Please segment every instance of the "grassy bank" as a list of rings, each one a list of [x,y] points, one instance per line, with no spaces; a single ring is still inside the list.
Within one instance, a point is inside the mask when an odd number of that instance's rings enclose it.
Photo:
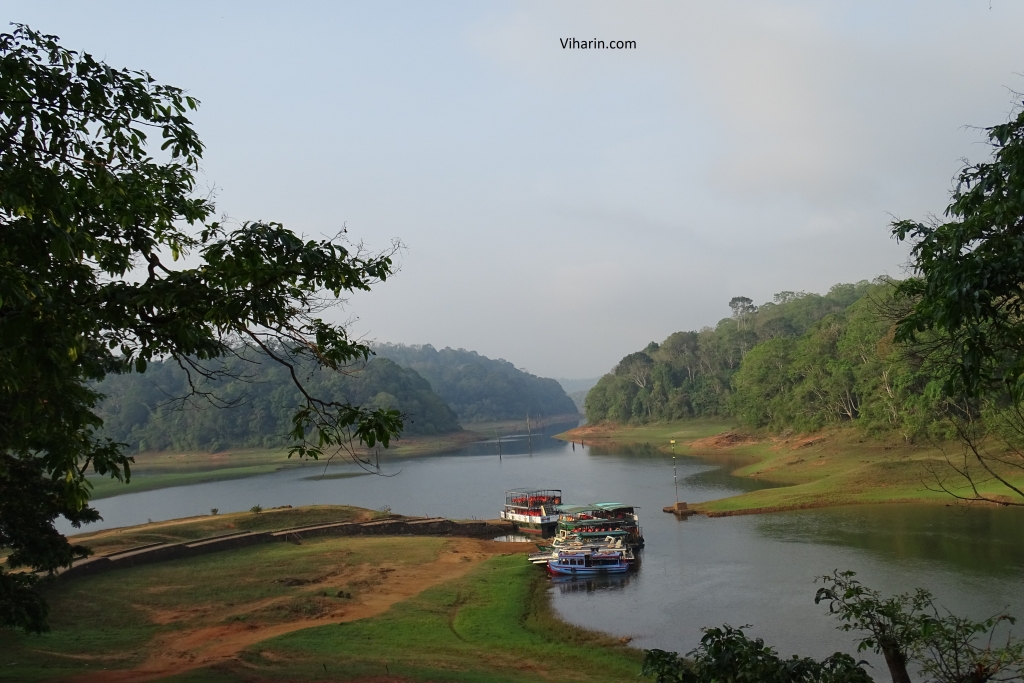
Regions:
[[[620,641],[561,623],[549,608],[543,574],[520,554],[532,544],[507,544],[471,539],[415,537],[348,537],[252,547],[77,579],[47,588],[53,631],[40,637],[0,630],[0,661],[5,679],[29,681],[137,681],[146,680],[231,682],[285,680],[472,681],[636,681],[641,654]]]
[[[403,603],[375,619],[296,632],[250,648],[244,660],[268,672],[271,678],[284,680],[311,679],[324,675],[363,679],[388,675],[410,680],[475,682],[590,681],[636,681],[640,666],[640,652],[626,647],[620,640],[580,629],[560,621],[552,612],[545,591],[545,581],[536,567],[527,564],[521,555],[493,557],[462,580],[440,586]],[[227,677],[215,680],[241,680]]]
[[[908,444],[898,438],[866,438],[853,429],[824,430],[815,434],[780,437],[747,434],[733,429],[726,422],[685,421],[644,426],[588,425],[565,433],[559,437],[597,445],[649,443],[667,454],[671,452],[669,439],[677,439],[675,452],[722,464],[730,468],[733,474],[766,482],[775,486],[731,497],[692,505],[694,509],[712,515],[744,514],[849,504],[911,502],[951,503],[956,499],[939,489],[937,477],[942,479],[945,486],[962,495],[971,493],[968,484],[949,467],[945,457],[957,458],[960,453],[958,444],[951,443],[944,446]],[[978,486],[985,494],[1001,494],[1006,491],[992,482]]]
[[[354,476],[350,473],[335,472],[339,465],[348,463],[348,459],[338,459],[330,465],[320,461],[288,459],[286,449],[236,449],[214,453],[198,452],[151,452],[136,454],[131,479],[128,485],[106,477],[90,477],[93,488],[92,498],[96,499],[169,487],[249,477],[297,467],[309,468],[311,476],[326,473],[327,478]],[[416,457],[450,452],[489,437],[485,434],[467,429],[456,433],[435,436],[403,438],[393,442],[386,452],[388,458]],[[373,451],[364,451],[363,456],[373,458]]]
[[[359,522],[385,517],[385,513],[351,506],[331,505],[316,505],[294,508],[274,508],[265,510],[258,514],[242,512],[178,519],[80,534],[68,537],[72,543],[83,545],[100,555],[121,551],[129,548],[156,543],[174,543],[194,540],[229,533],[248,531],[275,531],[292,527],[341,522]]]
[[[92,499],[97,499],[170,487],[242,478],[270,473],[287,468],[305,467],[310,469],[310,475],[329,479],[359,476],[360,472],[339,472],[339,465],[350,464],[349,459],[337,459],[329,465],[322,461],[288,459],[286,449],[235,449],[216,453],[198,452],[149,452],[136,454],[130,483],[126,484],[104,477],[90,477],[93,489]],[[470,423],[460,432],[434,436],[404,437],[392,442],[389,449],[379,449],[381,454],[390,459],[436,455],[456,451],[472,443],[493,438],[496,433],[504,434],[528,430],[525,420],[500,422]],[[535,432],[545,425],[564,423],[580,417],[574,415],[548,417],[541,421],[532,422],[531,427]],[[378,451],[366,449],[359,454],[372,462]]]
[[[554,437],[567,441],[583,442],[587,445],[604,446],[619,444],[629,445],[638,444],[651,444],[670,452],[670,439],[676,439],[677,453],[688,444],[700,439],[731,431],[736,427],[736,423],[723,420],[687,420],[643,425],[614,425],[603,423],[595,425],[584,425],[560,434]]]

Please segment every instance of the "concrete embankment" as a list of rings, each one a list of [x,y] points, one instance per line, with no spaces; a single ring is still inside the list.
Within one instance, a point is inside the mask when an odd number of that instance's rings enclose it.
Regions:
[[[394,518],[365,522],[341,522],[299,527],[263,532],[242,532],[178,543],[158,543],[136,547],[106,555],[91,557],[76,561],[73,565],[57,574],[54,580],[61,581],[122,568],[192,557],[208,553],[274,542],[301,543],[302,540],[325,536],[400,535],[479,537],[492,537],[510,533],[513,525],[502,521],[454,521],[443,518]]]

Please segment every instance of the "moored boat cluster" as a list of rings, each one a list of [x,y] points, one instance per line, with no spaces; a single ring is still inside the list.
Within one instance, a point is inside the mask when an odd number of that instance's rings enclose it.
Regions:
[[[644,541],[635,506],[613,502],[601,502],[578,505],[563,504],[560,489],[511,491],[506,492],[506,503],[500,518],[513,522],[520,532],[535,533],[552,538],[550,545],[537,545],[540,551],[529,556],[531,563],[545,565],[549,573],[582,576],[601,574],[626,573],[636,561],[634,550],[643,547]]]

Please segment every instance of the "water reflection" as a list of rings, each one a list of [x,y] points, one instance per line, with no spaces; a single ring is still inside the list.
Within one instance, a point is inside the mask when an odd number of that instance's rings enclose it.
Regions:
[[[727,490],[738,493],[778,487],[782,485],[751,478],[734,476],[730,473],[751,463],[749,458],[736,458],[722,457],[717,453],[713,461],[690,455],[676,455],[677,466],[683,469],[687,487],[708,490]],[[671,455],[660,449],[657,445],[646,443],[609,446],[595,445],[588,450],[590,456],[639,461],[656,461],[660,464],[671,464]]]
[[[562,575],[548,577],[553,589],[557,589],[560,594],[565,595],[584,593],[594,593],[598,591],[609,591],[622,590],[629,586],[631,578],[630,574],[623,575],[611,575],[584,577],[578,577]]]
[[[1024,508],[1010,508],[900,504],[851,506],[760,517],[756,529],[764,536],[788,542],[830,545],[859,549],[885,560],[898,563],[917,562],[927,564],[938,562],[953,570],[988,576],[1019,576],[1024,563]]]
[[[492,540],[499,542],[509,542],[516,543],[525,542],[534,543],[540,541],[540,537],[536,535],[532,536],[525,534],[508,534],[493,538]]]

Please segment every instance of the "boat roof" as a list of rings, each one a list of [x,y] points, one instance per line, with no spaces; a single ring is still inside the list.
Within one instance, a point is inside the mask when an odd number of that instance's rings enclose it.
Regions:
[[[606,548],[598,546],[587,547],[568,549],[561,549],[556,552],[557,556],[572,555],[619,555],[625,553],[626,548]]]
[[[521,494],[525,495],[536,494],[549,494],[553,493],[561,495],[561,489],[549,489],[527,488],[517,488],[505,491],[506,495],[513,494]]]
[[[616,502],[598,502],[579,505],[565,504],[557,506],[557,511],[567,514],[577,514],[588,511],[597,510],[609,512],[621,509],[632,509],[638,507],[633,505]]]

